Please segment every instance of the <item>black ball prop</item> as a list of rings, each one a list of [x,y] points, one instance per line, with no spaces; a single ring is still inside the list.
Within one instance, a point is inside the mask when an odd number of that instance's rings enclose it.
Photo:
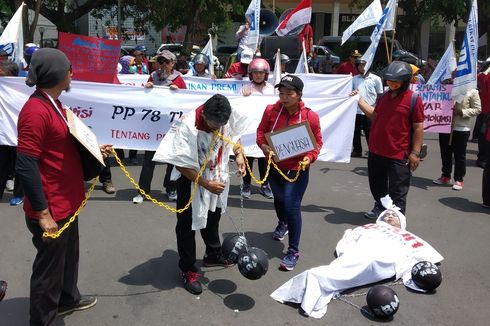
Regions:
[[[223,240],[222,249],[223,257],[231,263],[236,264],[238,260],[239,255],[246,250],[247,245],[247,241],[245,237],[241,235],[233,235],[235,236],[230,236]]]
[[[4,297],[6,293],[7,289],[7,282],[2,280],[0,280],[0,300],[1,302]]]
[[[248,279],[253,280],[260,279],[264,275],[265,275],[268,269],[268,257],[266,253],[261,249],[254,247],[250,247],[248,250],[241,253],[238,259],[238,268],[241,274]]]
[[[436,265],[431,262],[427,261],[422,261],[415,264],[412,268],[411,273],[413,282],[420,288],[427,291],[432,291],[436,289],[440,285],[442,281],[442,275],[439,269]]]
[[[367,297],[367,303],[372,312],[378,317],[384,318],[392,316],[396,313],[399,307],[399,300],[397,296],[395,291],[389,287],[384,285],[376,285],[371,288],[368,292]]]

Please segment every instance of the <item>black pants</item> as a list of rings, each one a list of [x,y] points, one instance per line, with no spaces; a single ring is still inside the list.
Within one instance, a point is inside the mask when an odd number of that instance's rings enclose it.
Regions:
[[[260,179],[262,180],[265,176],[267,167],[266,158],[257,158],[259,170]],[[251,184],[251,176],[248,171],[248,169],[246,169],[246,173],[243,177],[243,182],[246,186]],[[255,158],[253,157],[247,157],[248,163],[249,165],[251,170],[253,171],[253,166]],[[267,179],[264,184],[262,185],[267,185]]]
[[[80,300],[80,294],[77,286],[78,276],[79,250],[79,242],[78,223],[76,219],[57,239],[48,238],[43,240],[42,236],[43,232],[37,221],[26,217],[26,225],[33,236],[32,241],[37,252],[33,265],[30,283],[30,325],[55,325],[57,321],[57,315],[58,307],[70,305]],[[59,226],[64,225],[68,219],[57,222]]]
[[[102,169],[99,175],[99,180],[102,184],[103,183],[107,181],[111,181],[112,177],[111,172],[110,162],[108,157],[107,157],[103,159],[106,166]]]
[[[472,134],[472,139],[478,139],[481,133],[481,131],[480,133],[481,127],[485,119],[485,114],[479,114],[476,118],[475,123]]]
[[[483,173],[482,182],[482,190],[483,204],[488,205],[490,205],[490,158],[487,157],[486,165]],[[487,152],[490,152],[490,142],[486,140],[486,148]]]
[[[15,175],[16,148],[15,146],[0,145],[0,199],[2,198],[5,190],[6,185],[6,181],[14,177]],[[23,197],[24,195],[23,189],[19,178],[15,178],[14,182],[14,186],[13,197]]]
[[[353,138],[353,151],[356,152],[362,153],[361,134],[361,130],[364,131],[364,132],[366,139],[367,144],[368,142],[371,123],[370,120],[366,115],[362,114],[357,114],[356,117],[354,133]]]
[[[486,162],[490,156],[490,151],[487,147],[486,142],[487,144],[486,138],[486,134],[480,132],[478,136],[478,147],[477,160],[482,162]],[[480,116],[481,115],[477,116],[480,117]]]
[[[139,183],[140,187],[148,194],[151,190],[151,184],[154,172],[155,162],[152,160],[155,154],[155,151],[145,151],[144,155],[144,159],[141,172],[140,171]],[[174,166],[170,164],[167,164],[166,172],[163,185],[167,193],[175,191],[175,182],[169,180]]]
[[[388,158],[371,153],[369,153],[368,160],[368,173],[370,189],[373,196],[379,207],[383,207],[380,201],[381,198],[389,194],[395,205],[400,208],[401,212],[405,215],[406,205],[406,199],[410,184],[411,176],[411,172],[406,160],[397,160]]]
[[[176,232],[178,252],[180,257],[179,266],[182,272],[193,271],[198,271],[195,265],[196,259],[196,252],[195,231],[192,230],[192,208],[190,208],[181,213],[177,213],[177,222],[175,230]],[[206,255],[211,256],[215,256],[221,254],[221,244],[219,236],[219,223],[221,216],[221,209],[217,208],[215,212],[208,211],[206,228],[199,230],[206,246]],[[182,208],[188,203],[191,193],[191,181],[182,176],[176,181],[177,195],[178,193],[177,204],[177,210]]]
[[[451,140],[451,144],[449,144],[450,134],[439,133],[439,141],[442,164],[442,174],[444,177],[451,178],[453,159],[454,157],[454,180],[462,182],[466,172],[466,157],[467,143],[470,135],[470,131],[453,131],[453,135]]]
[[[125,159],[125,154],[123,149],[115,149],[116,152],[118,156],[121,160]],[[130,159],[137,158],[137,150],[129,150],[129,157]]]

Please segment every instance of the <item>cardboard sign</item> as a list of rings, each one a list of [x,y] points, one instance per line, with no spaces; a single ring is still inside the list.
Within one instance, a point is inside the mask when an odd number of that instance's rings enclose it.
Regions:
[[[69,124],[69,128],[70,132],[80,144],[86,148],[104,167],[105,165],[104,160],[101,153],[97,140],[96,135],[92,132],[90,128],[85,125],[70,109],[66,110],[67,118]]]
[[[309,151],[317,149],[317,144],[308,122],[307,121],[301,123],[278,130],[265,135],[268,142],[275,154],[274,159],[277,162],[309,152]]]

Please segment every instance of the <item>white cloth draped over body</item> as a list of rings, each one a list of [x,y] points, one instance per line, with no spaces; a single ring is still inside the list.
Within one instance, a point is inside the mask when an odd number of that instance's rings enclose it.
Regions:
[[[205,162],[214,134],[198,130],[195,125],[197,112],[193,111],[174,123],[161,142],[153,159],[155,161],[172,164],[178,167],[190,168],[199,171]],[[202,186],[198,186],[192,204],[192,230],[198,230],[206,227],[208,210],[215,211],[219,206],[224,213],[226,209],[230,180],[228,163],[230,155],[233,155],[232,148],[234,146],[217,137],[215,145],[211,149],[209,161],[201,177],[208,180],[217,180],[225,183],[225,188],[220,196],[211,193]],[[227,138],[235,142],[239,140],[240,136],[249,126],[251,122],[247,116],[234,109],[227,124],[218,131]],[[180,176],[180,172],[174,168],[170,180],[177,180]]]
[[[307,315],[316,318],[321,318],[326,314],[328,304],[332,298],[339,295],[343,291],[351,288],[368,284],[395,277],[397,279],[403,277],[405,283],[411,278],[411,269],[415,263],[424,260],[437,263],[443,260],[442,256],[429,244],[417,236],[407,231],[395,228],[383,222],[379,222],[375,224],[368,224],[352,229],[346,230],[342,238],[338,243],[336,249],[338,257],[329,264],[310,269],[292,278],[273,292],[270,297],[282,303],[287,302],[300,303],[302,308]]]

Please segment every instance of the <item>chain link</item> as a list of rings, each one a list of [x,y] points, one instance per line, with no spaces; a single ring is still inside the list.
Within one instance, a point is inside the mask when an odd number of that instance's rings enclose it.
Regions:
[[[43,232],[43,237],[47,238],[47,237],[55,239],[59,237],[65,229],[69,227],[71,223],[73,223],[83,207],[85,206],[93,191],[99,179],[97,176],[93,181],[86,194],[85,198],[73,216],[70,217],[69,221],[64,224],[57,232],[53,233]]]

